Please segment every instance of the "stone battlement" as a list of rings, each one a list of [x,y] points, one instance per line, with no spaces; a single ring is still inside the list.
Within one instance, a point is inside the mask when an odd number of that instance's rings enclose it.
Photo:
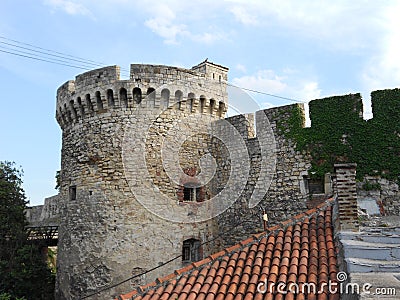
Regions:
[[[209,113],[223,118],[227,109],[227,99],[226,82],[228,69],[224,67],[205,61],[190,69],[159,65],[134,64],[130,65],[130,80],[120,80],[120,66],[110,66],[86,72],[77,76],[75,80],[68,81],[57,89],[57,107],[56,118],[61,127],[64,128],[88,117],[100,117],[104,114],[117,113],[117,111],[128,114],[133,110],[149,108],[172,108],[194,112]]]

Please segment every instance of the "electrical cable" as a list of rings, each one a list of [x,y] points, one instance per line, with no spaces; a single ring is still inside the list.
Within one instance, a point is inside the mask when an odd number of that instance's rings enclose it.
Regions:
[[[65,56],[61,55],[50,54],[43,51],[41,51],[33,50],[29,48],[11,44],[11,43],[4,42],[0,41],[0,44],[4,44],[5,45],[22,49],[30,51],[28,52],[22,51],[2,46],[0,46],[6,49],[23,53],[31,55],[40,56],[34,53],[38,53],[46,55],[52,57],[62,58],[63,60],[62,61],[68,60],[86,64],[93,67],[104,66],[103,64],[91,63],[90,61],[86,61],[79,59],[69,58]],[[54,58],[49,58],[52,59]]]
[[[54,62],[44,59],[30,56],[17,53],[14,53],[9,51],[1,50],[0,48],[0,52],[1,52],[18,56],[31,59],[45,62],[52,63],[56,64],[70,67],[80,69],[87,70],[89,69],[79,66],[78,66],[67,64]]]
[[[79,57],[49,49],[48,49],[31,44],[19,41],[2,36],[0,36],[0,39],[6,40],[14,43],[27,46],[38,49],[43,50],[47,52],[59,54],[64,56],[73,58],[77,60],[83,61],[100,66],[105,66],[106,64],[104,63],[91,60],[84,58]],[[120,69],[129,72],[129,70],[122,68]],[[32,50],[33,51],[39,52],[40,51]],[[15,45],[15,47],[19,47],[17,46]]]
[[[269,96],[282,99],[291,101],[301,103],[306,103],[306,101],[299,100],[297,99],[280,96],[268,93],[261,91],[259,91],[252,89],[247,88],[239,87],[228,82],[227,81],[227,85],[238,88],[244,90],[252,92]]]
[[[40,47],[27,43],[22,42],[2,36],[0,36],[0,40],[1,39],[18,44],[23,45],[42,50],[42,51],[31,49],[26,47],[20,46],[10,43],[0,41],[0,43],[10,46],[30,51],[34,53],[29,53],[15,49],[6,48],[3,46],[2,48],[8,50],[0,50],[0,52],[31,59],[54,64],[61,65],[84,70],[89,71],[94,67],[105,67],[106,64],[83,58],[71,55],[65,53],[44,48]],[[262,91],[258,91],[258,90],[240,87],[228,82],[226,82],[227,85],[238,88],[243,90],[289,101],[294,102],[301,103],[305,103],[307,102],[298,99],[280,96]],[[129,77],[130,75],[128,70],[124,68],[120,68],[121,72]],[[61,58],[64,60],[61,60],[51,58],[51,56]],[[35,53],[39,53],[47,56],[41,56]]]

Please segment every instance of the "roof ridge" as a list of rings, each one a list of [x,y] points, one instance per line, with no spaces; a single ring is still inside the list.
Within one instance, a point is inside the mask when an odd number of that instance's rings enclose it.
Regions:
[[[179,281],[182,277],[187,275],[194,271],[199,270],[204,267],[211,266],[216,261],[221,261],[226,256],[230,256],[237,252],[239,252],[264,238],[268,238],[269,236],[278,234],[279,231],[284,231],[289,227],[303,221],[308,218],[309,219],[318,215],[334,204],[336,197],[330,197],[319,205],[302,213],[296,215],[274,226],[268,228],[263,232],[257,234],[253,234],[248,238],[232,246],[226,248],[216,253],[210,255],[200,261],[194,262],[165,276],[156,278],[157,279],[145,285],[137,287],[130,292],[125,294],[126,296],[143,295],[149,290],[163,286],[164,287],[172,281],[170,280],[175,280]],[[117,297],[121,300],[120,296]]]

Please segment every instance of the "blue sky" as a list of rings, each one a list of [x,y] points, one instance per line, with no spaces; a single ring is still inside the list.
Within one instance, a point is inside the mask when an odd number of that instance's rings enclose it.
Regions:
[[[258,1],[244,0],[222,1],[196,1],[62,0],[2,0],[0,12],[0,50],[13,52],[16,48],[6,44],[13,40],[110,65],[118,65],[127,70],[130,63],[164,64],[189,68],[205,59],[229,67],[229,81],[238,86],[305,101],[327,96],[361,92],[365,103],[365,118],[371,118],[369,95],[372,90],[400,87],[400,1]],[[61,131],[55,119],[55,97],[57,88],[66,81],[85,71],[83,70],[32,60],[0,52],[1,105],[0,114],[0,160],[14,161],[24,169],[24,187],[31,205],[41,204],[44,198],[56,194],[54,175],[60,167]],[[292,103],[282,99],[252,94],[262,108]]]

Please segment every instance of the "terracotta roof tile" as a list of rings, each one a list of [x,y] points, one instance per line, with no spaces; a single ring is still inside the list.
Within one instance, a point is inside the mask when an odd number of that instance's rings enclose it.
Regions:
[[[201,261],[193,263],[153,282],[124,295],[120,295],[118,299],[125,299],[142,300],[146,299],[213,300],[248,300],[252,299],[289,300],[315,299],[322,300],[327,299],[334,300],[339,299],[338,294],[330,295],[328,289],[321,294],[315,294],[289,293],[285,295],[278,292],[275,287],[265,293],[259,293],[257,289],[258,283],[296,283],[300,285],[306,283],[313,283],[320,287],[329,280],[336,280],[336,275],[338,271],[336,254],[337,250],[333,240],[332,217],[332,209],[329,203],[325,203],[276,226],[268,228],[266,232],[254,235],[238,244],[211,255]]]

